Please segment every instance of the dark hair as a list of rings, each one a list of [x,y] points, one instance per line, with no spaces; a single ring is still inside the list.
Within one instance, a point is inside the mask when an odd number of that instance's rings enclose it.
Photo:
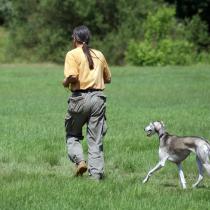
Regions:
[[[94,64],[90,51],[88,44],[89,44],[91,34],[87,26],[81,25],[83,26],[79,26],[75,28],[74,27],[73,34],[74,35],[72,35],[75,40],[79,43],[83,44],[83,47],[82,48],[84,53],[87,58],[89,64],[89,68],[92,69],[94,69]]]

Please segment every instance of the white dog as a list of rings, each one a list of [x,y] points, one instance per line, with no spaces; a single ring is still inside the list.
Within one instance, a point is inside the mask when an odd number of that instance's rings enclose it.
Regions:
[[[181,162],[186,159],[191,152],[194,152],[196,155],[196,159],[198,167],[199,174],[198,179],[194,185],[193,183],[193,187],[195,187],[202,181],[203,177],[203,166],[210,176],[210,166],[209,162],[210,150],[210,144],[205,139],[198,137],[180,137],[173,135],[171,135],[165,131],[165,128],[163,122],[156,121],[151,123],[144,129],[148,137],[156,133],[158,134],[160,142],[159,147],[159,161],[157,165],[152,169],[148,173],[143,182],[144,184],[148,181],[150,177],[153,173],[161,168],[165,165],[166,160],[176,163],[178,167],[179,175],[182,186],[184,190],[186,187],[186,183],[184,175],[182,168]]]

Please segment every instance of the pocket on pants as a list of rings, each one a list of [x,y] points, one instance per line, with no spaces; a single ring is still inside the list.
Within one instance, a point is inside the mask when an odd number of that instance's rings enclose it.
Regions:
[[[69,137],[71,133],[71,129],[73,122],[72,117],[67,113],[66,117],[65,118],[65,122],[64,120],[65,124],[66,138],[68,138]]]
[[[99,93],[97,96],[104,100],[105,103],[106,101],[106,95],[102,92],[103,93]]]
[[[81,113],[83,110],[85,100],[83,96],[71,96],[68,101],[69,105],[69,112],[72,113]]]

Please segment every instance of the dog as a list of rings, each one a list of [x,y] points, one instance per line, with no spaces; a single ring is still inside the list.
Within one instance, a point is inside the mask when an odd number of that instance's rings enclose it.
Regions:
[[[196,160],[198,168],[199,174],[197,181],[193,184],[193,188],[197,187],[199,183],[203,180],[203,167],[207,172],[210,176],[210,164],[209,160],[210,152],[210,146],[209,142],[205,139],[200,137],[180,137],[167,133],[165,129],[164,123],[159,121],[155,121],[150,123],[149,125],[145,127],[144,131],[146,132],[147,136],[151,136],[156,133],[159,137],[159,161],[155,167],[149,171],[145,178],[144,177],[143,183],[147,182],[153,173],[164,167],[166,161],[168,160],[176,164],[177,164],[178,168],[179,176],[182,188],[186,190],[186,183],[184,175],[182,168],[182,161],[186,159],[192,151],[196,154]]]

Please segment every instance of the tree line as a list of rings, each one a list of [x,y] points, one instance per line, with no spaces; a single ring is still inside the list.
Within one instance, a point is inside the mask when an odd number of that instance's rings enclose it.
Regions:
[[[72,0],[0,0],[0,25],[8,30],[8,42],[6,46],[7,61],[15,61],[17,58],[24,61],[33,62],[52,62],[63,63],[65,54],[71,47],[71,34],[74,27],[83,24],[88,26],[92,33],[91,47],[101,49],[111,64],[122,65],[128,63],[139,65],[167,65],[167,60],[172,58],[173,62],[168,64],[186,64],[194,60],[194,56],[200,61],[207,61],[210,44],[209,34],[210,28],[210,0],[146,0],[148,1],[140,0]],[[192,57],[183,58],[187,61],[183,63],[175,62],[181,58],[173,56],[164,60],[165,56],[172,51],[175,54],[188,54],[193,51]],[[177,40],[176,45],[173,45],[174,40]],[[159,53],[159,58],[154,56]],[[188,49],[184,52],[182,48]]]

